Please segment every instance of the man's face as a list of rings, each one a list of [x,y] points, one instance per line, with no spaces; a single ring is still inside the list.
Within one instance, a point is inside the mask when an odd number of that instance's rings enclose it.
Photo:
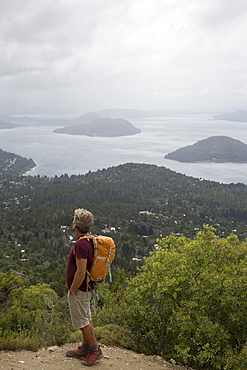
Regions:
[[[74,215],[72,218],[72,226],[71,226],[73,230],[75,230],[76,224],[74,220]]]

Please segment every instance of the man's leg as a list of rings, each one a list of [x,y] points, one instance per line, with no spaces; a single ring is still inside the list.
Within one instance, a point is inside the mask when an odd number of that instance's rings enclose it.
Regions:
[[[81,329],[83,337],[83,343],[90,345],[88,346],[93,346],[97,344],[97,343],[94,330],[92,323],[92,321],[90,321],[90,323],[86,326],[82,328]]]
[[[94,332],[92,322],[91,320],[90,322],[86,327],[82,328],[81,329],[83,341],[82,339],[82,350],[86,352],[90,352],[89,351],[90,346],[95,346],[97,343]],[[94,348],[98,349],[97,346]]]
[[[89,366],[93,366],[97,361],[103,357],[103,355],[101,349],[98,345],[95,335],[94,329],[91,320],[90,323],[86,326],[82,328],[81,329],[83,336],[83,346],[88,346],[89,350],[89,352],[87,356],[83,358],[81,363],[84,365]]]
[[[89,351],[89,345],[87,337],[87,329],[83,335],[84,328],[91,324],[92,325],[91,319],[90,302],[91,295],[89,291],[88,295],[86,292],[77,291],[76,295],[72,295],[68,293],[68,300],[71,317],[73,326],[75,330],[81,329],[83,340],[81,346],[74,350],[70,350],[66,352],[66,355],[70,357],[76,357],[82,359],[88,355]],[[89,340],[91,338],[89,335]],[[94,335],[94,330],[93,333]]]

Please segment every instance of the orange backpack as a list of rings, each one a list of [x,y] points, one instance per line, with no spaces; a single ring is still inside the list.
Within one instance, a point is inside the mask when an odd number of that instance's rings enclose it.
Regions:
[[[93,236],[91,235],[89,236],[86,235],[80,238],[92,239],[94,247],[94,253],[92,265],[90,271],[87,271],[89,284],[90,286],[90,282],[103,282],[109,273],[110,281],[112,281],[112,277],[110,267],[114,259],[116,246],[115,247],[114,241],[111,237],[99,235],[100,236]]]

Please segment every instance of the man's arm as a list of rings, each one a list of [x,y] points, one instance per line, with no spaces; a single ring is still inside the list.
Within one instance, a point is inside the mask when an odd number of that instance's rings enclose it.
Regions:
[[[70,294],[75,295],[75,293],[78,289],[82,283],[86,275],[86,273],[87,259],[77,258],[76,259],[76,264],[77,268],[72,284],[70,288]]]

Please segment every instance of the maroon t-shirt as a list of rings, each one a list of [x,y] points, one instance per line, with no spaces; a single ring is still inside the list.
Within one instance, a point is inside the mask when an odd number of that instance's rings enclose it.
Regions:
[[[67,285],[69,290],[71,287],[75,273],[77,269],[76,264],[76,258],[80,258],[88,260],[87,261],[87,271],[89,271],[91,267],[93,259],[93,243],[91,239],[87,239],[83,238],[85,239],[80,239],[75,243],[70,252],[69,258],[67,266]],[[79,290],[84,291],[88,290],[87,289],[87,275],[79,288]]]

